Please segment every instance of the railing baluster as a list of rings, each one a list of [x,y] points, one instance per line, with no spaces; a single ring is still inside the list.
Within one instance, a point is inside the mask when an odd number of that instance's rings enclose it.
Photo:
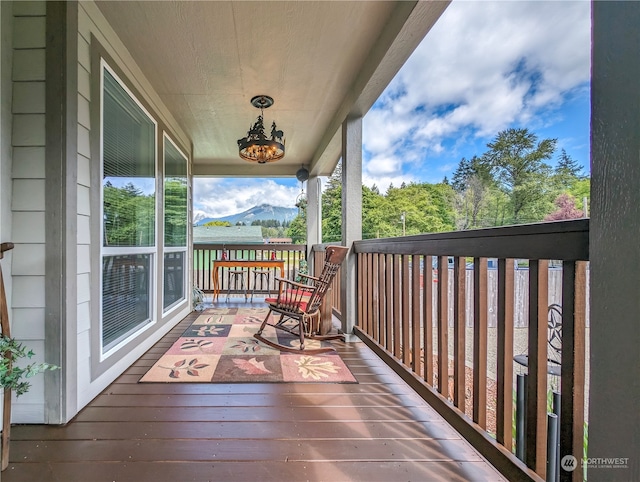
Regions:
[[[526,464],[543,478],[545,477],[546,467],[546,412],[547,368],[548,290],[548,260],[531,260],[529,270],[529,286],[530,290],[529,305],[529,313],[528,362],[526,422],[527,431],[526,450]]]
[[[356,258],[357,274],[357,285],[361,293],[364,288],[365,286],[365,274],[364,262],[366,255],[362,253],[358,253]],[[365,325],[366,321],[364,306],[362,296],[357,296],[357,324],[362,327]]]
[[[454,371],[453,378],[454,392],[453,397],[454,405],[464,412],[466,407],[466,381],[465,376],[466,356],[466,272],[465,258],[456,257],[454,261],[454,348]]]
[[[399,358],[401,350],[400,327],[401,327],[400,318],[401,309],[400,292],[400,286],[401,278],[400,265],[401,255],[393,255],[393,266],[394,280],[393,293],[394,297],[393,316],[393,355]]]
[[[438,391],[447,399],[449,395],[449,378],[448,335],[448,256],[440,256],[438,259],[438,353]]]
[[[433,385],[433,281],[432,256],[424,256],[423,281],[424,288],[423,303],[424,343],[424,376],[425,380],[429,385]]]
[[[513,365],[514,309],[514,259],[502,259],[498,260],[498,294],[497,317],[497,392],[496,415],[496,438],[498,442],[504,445],[507,450],[511,451],[513,446],[512,424],[513,410]]]
[[[402,343],[403,363],[408,366],[411,366],[410,330],[410,317],[409,268],[409,255],[402,255],[402,304],[401,309],[402,313],[401,320],[401,327],[402,333],[401,335]]]
[[[385,304],[385,324],[386,328],[385,345],[386,350],[392,351],[393,329],[392,321],[393,317],[393,308],[394,304],[393,291],[394,282],[393,261],[393,256],[390,254],[385,254]]]
[[[386,289],[386,278],[385,263],[386,257],[383,253],[378,256],[378,290],[380,294],[378,301],[378,332],[379,334],[378,341],[383,347],[386,343],[386,328],[385,309],[386,299],[385,295]]]
[[[371,262],[372,254],[368,253],[364,259],[365,271],[365,284],[364,288],[361,293],[363,299],[364,315],[364,326],[366,333],[372,336],[371,324],[370,307],[369,301],[371,294],[371,278],[372,274],[371,267]]]
[[[562,324],[561,385],[560,444],[560,458],[566,455],[572,455],[580,461],[583,456],[584,415],[585,354],[586,350],[585,339],[586,317],[586,262],[578,262],[564,261],[563,265]],[[578,464],[578,469],[571,472],[561,471],[561,481],[578,481],[582,480],[581,468]]]
[[[421,352],[421,340],[420,333],[421,329],[420,316],[420,305],[419,301],[420,297],[420,255],[413,255],[411,261],[411,275],[412,279],[411,294],[411,307],[412,329],[412,346],[413,372],[420,374]]]
[[[380,338],[379,325],[380,322],[379,317],[379,270],[378,253],[373,253],[371,263],[372,261],[371,271],[372,279],[370,305],[370,315],[372,327],[371,333],[374,339],[375,339],[379,342]]]
[[[487,361],[487,334],[488,320],[487,305],[488,301],[487,278],[487,258],[474,258],[474,337],[473,344],[474,348],[473,357],[473,421],[477,423],[481,428],[486,429],[486,413],[487,399],[486,395]]]

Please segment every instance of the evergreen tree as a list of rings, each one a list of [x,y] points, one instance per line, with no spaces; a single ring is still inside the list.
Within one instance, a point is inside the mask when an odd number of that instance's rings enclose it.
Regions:
[[[538,143],[538,137],[527,129],[521,129],[511,128],[499,133],[494,140],[486,145],[489,149],[483,156],[483,162],[489,167],[502,188],[509,196],[511,203],[511,222],[516,223],[533,220],[544,215],[544,211],[548,208],[550,187],[548,182],[551,171],[550,166],[544,162],[552,157],[557,141],[556,139],[544,139]]]
[[[470,179],[474,177],[481,181],[484,185],[488,185],[494,182],[491,172],[491,168],[480,158],[474,155],[470,161],[463,157],[455,171],[454,171],[451,184],[455,191],[460,193],[466,189]]]
[[[331,242],[337,242],[341,240],[342,206],[342,186],[341,163],[339,163],[327,182],[327,186],[322,195],[322,240],[324,243]]]
[[[562,149],[556,166],[554,172],[554,179],[560,190],[568,190],[576,181],[584,179],[585,177],[582,173],[582,166],[567,154],[565,149]]]

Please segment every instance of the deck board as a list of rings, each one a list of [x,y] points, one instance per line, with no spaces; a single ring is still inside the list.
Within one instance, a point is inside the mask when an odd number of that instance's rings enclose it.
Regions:
[[[41,481],[82,482],[121,481],[150,482],[227,480],[232,481],[279,481],[315,480],[342,481],[442,480],[450,481],[503,480],[498,473],[429,406],[371,351],[362,342],[348,345],[337,342],[335,346],[357,379],[359,384],[281,383],[253,384],[153,383],[138,384],[139,378],[172,343],[197,314],[191,314],[138,360],[65,426],[17,425],[13,427],[9,468],[1,474],[4,482]]]

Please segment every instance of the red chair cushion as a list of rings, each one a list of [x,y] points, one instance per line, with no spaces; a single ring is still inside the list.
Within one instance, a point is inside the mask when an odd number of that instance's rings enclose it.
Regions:
[[[300,310],[298,311],[304,312],[306,309],[308,303],[305,301],[301,301],[297,303],[294,305]],[[277,307],[278,306],[278,302],[277,298],[269,298],[265,299],[265,303],[266,302]],[[295,306],[290,306],[292,308]]]
[[[312,293],[308,291],[288,290],[287,289],[286,294],[290,296],[281,296],[283,304],[287,304],[295,306],[299,310],[303,312],[305,311]],[[265,301],[266,303],[277,306],[280,298],[266,298]],[[287,302],[287,300],[291,301],[293,299],[301,299],[296,303]]]

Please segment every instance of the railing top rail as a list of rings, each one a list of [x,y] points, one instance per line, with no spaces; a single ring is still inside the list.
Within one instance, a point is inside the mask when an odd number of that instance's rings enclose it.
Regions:
[[[589,219],[576,220],[540,223],[452,232],[358,241],[354,242],[354,250],[358,253],[370,252],[396,254],[418,254],[499,258],[538,259],[589,260]]]
[[[326,248],[329,246],[339,246],[342,244],[339,242],[332,242],[334,243],[329,243],[315,244],[310,247],[310,251],[313,252],[325,252]]]
[[[242,250],[247,250],[264,251],[268,250],[279,251],[297,251],[306,252],[306,245],[302,244],[282,244],[278,243],[268,244],[261,244],[257,243],[251,244],[221,243],[202,243],[194,242],[193,245],[194,249],[207,250],[219,249]]]

